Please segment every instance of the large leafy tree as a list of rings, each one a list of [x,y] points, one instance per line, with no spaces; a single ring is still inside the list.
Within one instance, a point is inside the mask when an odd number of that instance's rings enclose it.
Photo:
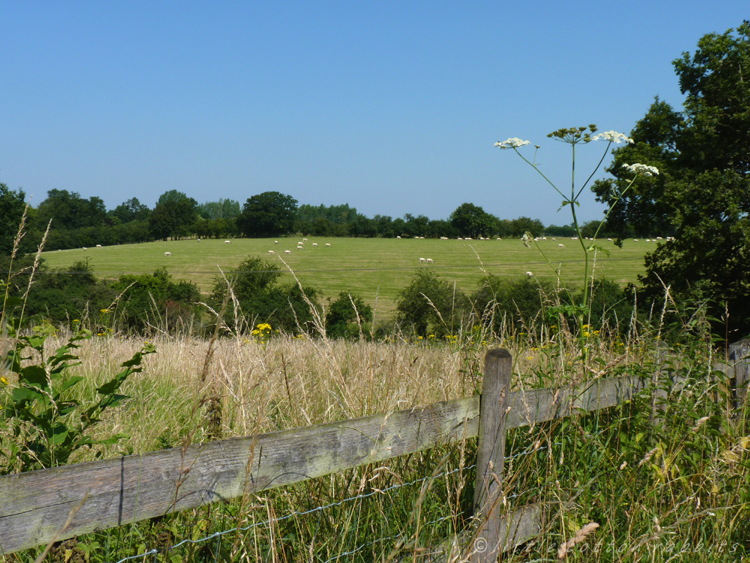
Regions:
[[[470,203],[463,203],[451,214],[449,218],[451,226],[459,232],[462,236],[475,237],[482,235],[488,236],[497,232],[499,224],[499,220],[495,217],[485,212],[483,208]]]
[[[11,253],[13,248],[13,243],[15,236],[18,231],[25,206],[25,193],[21,190],[15,191],[9,189],[7,185],[0,183],[0,255],[7,255]]]
[[[246,237],[270,237],[288,233],[293,230],[295,222],[298,202],[293,197],[273,191],[269,191],[253,196],[246,201],[241,214],[237,219],[238,228]]]
[[[53,219],[53,227],[57,229],[65,229],[69,230],[90,227],[99,227],[106,224],[107,216],[106,208],[102,199],[98,197],[92,197],[88,199],[82,198],[79,193],[64,190],[50,189],[46,199],[39,204],[38,211],[38,220],[41,225],[46,225],[49,219]]]
[[[192,198],[187,197],[182,199],[170,199],[162,203],[158,203],[149,217],[149,229],[153,238],[158,238],[165,239],[169,237],[182,237],[190,235],[198,217],[198,213],[196,209],[198,203]]]
[[[629,178],[622,164],[638,162],[658,167],[661,174],[641,180],[635,188],[625,193],[609,218],[608,230],[624,235],[674,235],[674,239],[660,245],[646,257],[646,274],[640,279],[649,298],[664,294],[667,288],[676,296],[700,296],[710,299],[712,317],[719,318],[728,310],[723,330],[750,332],[750,165],[750,24],[746,20],[740,27],[722,34],[708,34],[701,38],[694,54],[685,53],[673,62],[685,100],[681,113],[657,99],[631,134],[636,144],[614,151],[614,161],[608,170],[615,180],[598,182],[592,187],[599,200],[611,204],[616,202]]]

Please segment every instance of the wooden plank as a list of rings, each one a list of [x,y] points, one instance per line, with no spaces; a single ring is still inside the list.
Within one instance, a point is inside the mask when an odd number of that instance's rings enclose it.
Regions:
[[[621,377],[623,378],[599,379],[572,387],[554,389],[550,388],[513,392],[510,398],[510,409],[506,422],[506,429],[532,425],[536,423],[570,416],[577,411],[593,411],[611,407],[633,398],[638,391],[644,388],[644,383],[637,377]]]
[[[477,436],[479,396],[438,403],[420,409],[408,410],[246,438],[232,439],[104,461],[87,463],[0,477],[0,553],[6,554],[65,538],[118,526],[254,492],[279,487],[422,450],[447,441]],[[71,513],[75,513],[67,529],[58,534]]]
[[[5,554],[82,534],[115,527],[241,495],[290,484],[422,450],[449,440],[476,437],[478,432],[479,396],[429,405],[422,409],[408,410],[246,438],[238,438],[120,458],[0,477],[0,554]],[[626,388],[635,380],[599,380],[588,389],[584,386],[554,390],[548,389],[511,393],[506,429],[565,416],[577,407],[592,410],[609,407],[633,394]],[[73,511],[69,527],[59,533]]]
[[[497,559],[505,524],[500,517],[500,503],[503,493],[503,485],[505,446],[505,422],[510,392],[510,386],[512,371],[512,356],[506,349],[491,349],[485,356],[484,378],[480,406],[480,412],[476,476],[474,493],[474,515],[477,528],[477,542],[482,542],[488,549],[475,551],[469,559],[474,563],[489,563]]]

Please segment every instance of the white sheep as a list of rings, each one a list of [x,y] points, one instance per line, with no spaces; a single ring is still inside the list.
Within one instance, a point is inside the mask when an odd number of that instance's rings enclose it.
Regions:
[[[97,248],[102,248],[102,245],[101,244],[97,244],[96,247]]]
[[[401,236],[396,236],[396,239],[401,239]]]
[[[293,252],[290,250],[285,250],[285,254],[290,254]]]
[[[304,240],[305,242],[309,240],[307,238],[303,238],[303,242]]]
[[[425,263],[426,261],[426,259],[422,257],[420,257],[419,260],[420,263]]]
[[[529,271],[527,271],[526,274],[527,278],[530,278],[534,276],[533,272]]]
[[[274,244],[279,244],[279,242],[280,241],[276,240],[275,239]]]
[[[274,254],[276,253],[272,250],[269,250],[268,253],[270,254]]]
[[[331,247],[331,243],[326,243],[325,246],[327,247]]]
[[[312,245],[313,247],[317,247],[318,245],[318,243],[313,243]]]
[[[86,247],[82,247],[83,251],[87,251],[87,248]]]
[[[564,244],[560,243],[558,245],[559,248],[563,248],[564,246]]]
[[[225,240],[224,243],[227,244],[231,244],[231,241],[229,240]]]
[[[167,251],[166,253],[165,251],[165,257],[171,257],[172,255],[172,253]]]
[[[426,263],[434,263],[434,260],[430,258],[427,258],[426,261]]]

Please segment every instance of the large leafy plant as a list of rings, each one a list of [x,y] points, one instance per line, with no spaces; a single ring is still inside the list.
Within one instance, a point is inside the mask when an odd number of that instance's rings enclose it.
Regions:
[[[97,398],[85,404],[74,398],[73,388],[83,380],[82,376],[72,374],[71,368],[81,363],[77,354],[80,342],[92,338],[89,330],[79,329],[61,346],[51,353],[46,352],[45,342],[57,332],[51,325],[47,324],[32,328],[31,334],[17,336],[11,324],[7,329],[9,338],[14,343],[3,360],[2,385],[0,423],[5,446],[0,452],[5,459],[0,474],[6,474],[65,465],[74,453],[83,448],[116,443],[124,437],[123,433],[96,439],[91,434],[106,410],[120,405],[128,397],[118,392],[129,376],[142,370],[143,356],[155,352],[153,345],[147,344],[131,358],[121,364],[122,370],[111,379],[96,389]]]

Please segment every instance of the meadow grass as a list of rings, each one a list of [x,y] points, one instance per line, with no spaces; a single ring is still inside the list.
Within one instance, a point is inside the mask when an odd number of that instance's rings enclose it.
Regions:
[[[281,237],[275,245],[273,239],[233,239],[231,245],[215,239],[166,241],[127,245],[45,252],[41,254],[51,268],[71,267],[76,261],[88,259],[96,276],[103,278],[116,278],[123,274],[153,273],[158,267],[166,267],[174,279],[193,281],[203,293],[209,292],[220,268],[225,271],[235,267],[248,256],[258,255],[280,266],[285,281],[291,281],[291,275],[279,257],[293,270],[303,284],[319,289],[323,296],[334,298],[343,291],[359,295],[376,310],[376,319],[393,311],[399,292],[408,285],[416,268],[430,268],[468,294],[474,291],[485,272],[510,279],[524,278],[529,270],[539,278],[557,282],[555,269],[560,268],[562,282],[572,288],[582,278],[583,266],[579,242],[562,237],[538,241],[553,267],[548,266],[536,247],[527,248],[518,240],[480,240],[468,241],[428,239],[389,239],[309,237],[302,251],[295,248],[301,237]],[[597,251],[594,276],[614,281],[621,285],[637,281],[637,275],[644,272],[643,255],[656,246],[652,242],[627,240],[621,249],[605,239],[599,243],[606,251]],[[434,264],[420,264],[419,258],[433,258]]]
[[[556,387],[574,381],[629,375],[650,378],[655,370],[688,378],[688,385],[659,404],[660,423],[650,423],[651,403],[648,393],[614,408],[513,430],[508,432],[504,512],[532,501],[544,503],[544,534],[503,559],[515,561],[555,561],[564,545],[567,561],[734,561],[747,556],[750,533],[750,440],[746,405],[734,411],[726,383],[710,366],[717,359],[709,341],[695,337],[680,348],[664,351],[654,333],[631,331],[628,341],[609,342],[591,334],[586,365],[581,362],[580,340],[564,333],[543,329],[541,341],[515,335],[494,335],[466,330],[454,341],[437,343],[396,338],[388,342],[340,341],[316,337],[228,338],[216,340],[204,385],[201,381],[210,342],[192,337],[161,337],[155,340],[158,352],[145,359],[145,370],[129,379],[124,390],[132,399],[110,413],[97,431],[103,436],[122,431],[131,437],[118,446],[105,446],[105,457],[197,443],[207,439],[209,425],[200,400],[211,393],[221,398],[221,436],[230,437],[291,428],[401,409],[474,394],[481,389],[483,357],[489,346],[506,346],[513,355],[513,388]],[[155,549],[163,550],[147,560],[182,561],[424,561],[429,549],[469,526],[476,441],[470,440],[276,490],[268,491],[107,532],[82,537],[53,554],[53,560],[113,561]],[[144,343],[140,338],[105,336],[83,343],[78,371],[86,379],[79,393],[90,394]],[[39,550],[6,557],[6,561],[32,561]],[[183,539],[201,540],[168,550]],[[84,452],[76,461],[89,460],[94,452]]]

